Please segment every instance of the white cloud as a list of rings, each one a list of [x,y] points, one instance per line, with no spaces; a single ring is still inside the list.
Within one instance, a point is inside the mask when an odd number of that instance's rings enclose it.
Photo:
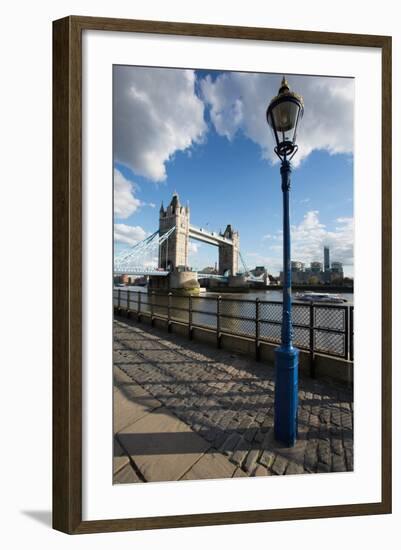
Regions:
[[[353,248],[354,236],[353,217],[339,218],[336,221],[338,225],[332,230],[327,230],[325,225],[319,222],[318,211],[310,211],[305,215],[303,220],[299,225],[292,228],[292,239],[294,252],[293,257],[300,257],[301,261],[310,262],[315,260],[319,261],[323,261],[323,247],[328,246],[330,250],[330,257],[331,261],[340,261],[346,266],[353,266],[353,260],[354,252]]]
[[[314,210],[306,213],[300,224],[291,226],[291,243],[292,251],[291,255],[293,259],[309,264],[313,261],[323,261],[323,250],[324,246],[328,246],[330,250],[330,261],[341,261],[346,267],[353,267],[353,244],[354,240],[353,221],[353,217],[344,217],[336,219],[337,226],[332,230],[328,230],[325,225],[320,222],[318,211]],[[270,245],[269,250],[280,254],[282,250],[282,232],[277,232],[278,239],[275,244]]]
[[[211,120],[219,134],[232,141],[238,132],[242,132],[261,147],[263,158],[276,163],[272,134],[266,122],[266,109],[271,98],[277,94],[281,78],[276,75],[234,73],[222,73],[213,81],[209,75],[200,83],[203,97],[210,107]],[[305,113],[300,125],[297,140],[300,149],[294,159],[296,165],[315,149],[326,149],[330,154],[343,153],[353,153],[353,115],[354,85],[352,79],[324,77],[298,76],[288,76],[290,87],[303,96],[305,104]]]
[[[124,224],[114,224],[114,238],[115,242],[127,244],[132,246],[141,241],[145,238],[147,234],[142,227],[138,226],[131,226]]]
[[[114,74],[114,130],[115,160],[133,169],[137,174],[154,181],[163,181],[166,177],[166,162],[172,159],[175,152],[186,150],[195,144],[201,142],[207,127],[203,117],[204,105],[195,92],[195,74],[193,70],[126,67],[116,67]]]
[[[343,263],[344,271],[347,276],[353,276],[353,251],[354,234],[352,217],[343,217],[335,219],[336,225],[333,230],[328,230],[326,226],[319,221],[319,211],[311,210],[305,214],[301,222],[291,227],[291,255],[293,260],[302,261],[308,266],[313,261],[323,261],[323,246],[328,246],[330,250],[330,261],[339,261]],[[267,266],[269,273],[276,275],[282,270],[282,230],[272,234],[263,236],[263,242],[268,245],[267,252],[249,252],[245,254],[247,265],[251,268],[258,264]]]
[[[245,254],[245,258],[248,268],[252,269],[256,266],[265,266],[270,274],[274,274],[277,275],[282,268],[282,262],[281,258],[273,256],[267,255],[262,254],[258,252],[250,252]]]
[[[196,254],[198,251],[198,244],[193,242],[194,241],[189,241],[188,244],[188,252],[191,254]]]
[[[141,205],[141,201],[134,196],[134,186],[130,181],[125,178],[119,170],[114,169],[114,214],[116,217],[124,219],[128,217],[138,209]]]

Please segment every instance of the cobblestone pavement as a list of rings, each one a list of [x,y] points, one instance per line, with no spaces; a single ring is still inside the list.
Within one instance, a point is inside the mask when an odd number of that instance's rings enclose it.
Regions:
[[[114,325],[114,373],[115,391],[120,391],[125,401],[114,414],[116,439],[115,462],[115,482],[148,481],[162,479],[193,479],[205,477],[220,477],[292,474],[349,471],[353,469],[353,400],[352,391],[342,386],[310,379],[303,379],[299,381],[298,440],[294,448],[287,448],[274,440],[273,431],[274,373],[273,366],[206,345],[127,320],[117,320]],[[153,464],[159,445],[162,456],[173,457],[171,464],[176,470],[169,470],[158,478],[156,472],[162,462]],[[167,434],[161,430],[169,430],[174,420],[174,443],[169,447]],[[206,462],[206,457],[220,460],[208,460],[209,467],[202,470],[200,466]],[[179,456],[189,460],[178,469]],[[128,407],[135,400],[136,410],[130,414]]]

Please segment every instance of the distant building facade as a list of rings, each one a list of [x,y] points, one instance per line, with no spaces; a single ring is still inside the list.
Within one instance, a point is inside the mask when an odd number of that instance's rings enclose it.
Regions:
[[[267,270],[265,266],[255,266],[255,267],[251,272],[254,276],[259,277],[262,275],[267,274]]]
[[[335,261],[330,264],[330,251],[325,245],[323,254],[324,256],[324,262],[316,261],[311,262],[309,267],[305,267],[305,263],[298,261],[291,261],[291,268],[292,284],[324,284],[339,283],[341,284],[344,278],[343,265],[340,261]],[[280,272],[280,283],[283,284],[283,272]]]
[[[310,266],[312,274],[319,274],[323,272],[323,265],[321,262],[315,261],[313,262],[311,262]]]
[[[343,267],[342,263],[340,262],[332,262],[331,267],[331,272],[332,278],[342,279],[344,278]]]
[[[212,266],[207,266],[199,271],[199,273],[206,274],[218,274],[218,271],[215,265],[213,268]]]
[[[120,275],[114,275],[113,280],[114,284],[125,285],[125,286],[134,285],[141,285],[141,286],[147,283],[148,276],[129,275],[127,274],[122,274]]]
[[[324,248],[324,271],[326,272],[330,271],[330,252],[328,247],[326,245]]]

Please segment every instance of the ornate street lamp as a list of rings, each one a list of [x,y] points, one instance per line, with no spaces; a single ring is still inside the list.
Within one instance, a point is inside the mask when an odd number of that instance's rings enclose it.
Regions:
[[[291,258],[290,235],[289,202],[291,160],[297,151],[296,136],[298,124],[303,114],[304,106],[302,97],[290,90],[287,80],[283,77],[280,89],[277,96],[272,99],[267,109],[266,115],[267,121],[272,130],[276,145],[274,150],[281,161],[281,184],[283,196],[283,306],[282,317],[281,346],[275,349],[275,415],[274,426],[275,438],[288,446],[292,446],[296,443],[298,422],[297,414],[298,402],[298,362],[299,350],[292,345],[291,292]]]

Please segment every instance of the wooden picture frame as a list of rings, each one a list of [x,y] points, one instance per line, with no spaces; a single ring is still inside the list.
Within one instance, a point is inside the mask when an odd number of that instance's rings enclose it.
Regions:
[[[391,513],[391,37],[381,36],[226,26],[71,16],[53,22],[53,309],[53,528],[70,534],[229,524]],[[198,514],[189,515],[82,521],[82,222],[81,182],[82,160],[82,86],[82,34],[83,30],[121,31],[125,32],[286,42],[312,44],[353,46],[380,49],[382,63],[382,322],[382,492],[381,501],[371,503]]]

